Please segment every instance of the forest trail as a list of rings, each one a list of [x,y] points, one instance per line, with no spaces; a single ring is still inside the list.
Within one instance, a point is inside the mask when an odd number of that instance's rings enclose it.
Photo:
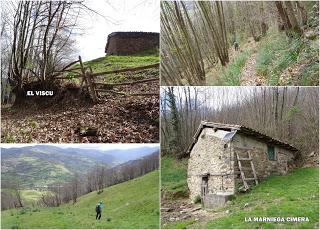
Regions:
[[[255,68],[256,64],[256,58],[257,54],[255,51],[248,59],[244,67],[243,68],[241,75],[241,83],[239,83],[243,86],[246,86],[261,85],[257,83],[257,78],[256,80],[257,73]]]
[[[242,70],[241,75],[240,85],[243,86],[262,86],[266,85],[266,84],[265,80],[261,78],[257,75],[256,68],[256,62],[258,47],[258,42],[255,42],[251,37],[246,46],[251,49],[252,53],[248,59],[247,60],[245,65]]]

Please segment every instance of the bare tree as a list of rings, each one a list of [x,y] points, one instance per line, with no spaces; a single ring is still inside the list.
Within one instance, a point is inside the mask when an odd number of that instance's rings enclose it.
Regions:
[[[79,175],[77,172],[72,179],[70,183],[71,185],[71,191],[73,203],[76,203],[81,190],[80,187],[80,180]]]
[[[285,2],[279,1],[275,1],[275,4],[281,19],[284,25],[287,32],[287,35],[290,35],[289,31],[292,30],[298,34],[301,34],[302,32],[302,31],[298,23],[298,21],[294,12],[292,4],[290,1],[283,1]]]
[[[8,74],[8,78],[14,92],[19,99],[25,97],[25,87],[32,82],[38,82],[40,88],[44,88],[52,87],[54,78],[64,70],[71,58],[74,48],[72,34],[77,25],[78,18],[81,11],[85,8],[82,1],[73,2],[65,1],[20,1],[14,2],[8,1],[3,4],[3,12],[13,16],[12,20],[5,24],[6,26],[2,28],[1,34],[5,34],[6,48],[11,48],[4,54],[0,54],[3,61],[8,64],[5,70]]]

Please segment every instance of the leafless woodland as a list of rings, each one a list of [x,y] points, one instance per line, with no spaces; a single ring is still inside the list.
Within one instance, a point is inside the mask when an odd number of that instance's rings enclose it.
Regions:
[[[187,148],[201,120],[231,124],[238,124],[250,127],[271,136],[287,142],[300,149],[300,157],[297,161],[301,163],[313,152],[318,152],[319,116],[319,103],[318,105],[319,92],[317,87],[162,87],[161,92],[161,142],[162,154],[169,154],[178,157],[185,157]]]
[[[235,42],[239,45],[240,41],[246,42],[252,38],[252,41],[248,46],[253,49],[255,43],[258,42],[267,35],[269,28],[273,27],[278,29],[278,34],[285,33],[290,40],[293,36],[300,37],[311,27],[310,22],[311,17],[310,12],[314,12],[318,15],[317,11],[318,9],[317,5],[311,2],[295,1],[162,1],[161,8],[161,53],[162,63],[161,67],[162,85],[206,85],[206,72],[213,68],[227,67],[233,57],[232,48]]]

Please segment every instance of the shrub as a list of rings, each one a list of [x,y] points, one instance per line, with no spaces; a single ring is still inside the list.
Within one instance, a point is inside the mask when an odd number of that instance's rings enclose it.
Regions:
[[[27,210],[24,208],[19,211],[19,215],[22,215],[27,213]]]
[[[300,53],[304,46],[302,41],[300,40],[302,39],[296,39],[291,41],[289,49],[275,62],[275,68],[274,68],[276,72],[281,72],[285,69],[291,64],[297,61]]]
[[[264,76],[268,76],[269,73],[272,72],[272,67],[274,60],[277,60],[277,57],[281,57],[280,53],[285,52],[288,47],[288,42],[285,35],[279,35],[281,36],[272,35],[267,39],[262,42],[259,51],[257,55],[256,64],[256,70],[258,74]]]
[[[230,64],[227,67],[222,74],[222,79],[225,83],[227,85],[232,85],[232,86],[236,85],[240,85],[241,75],[242,69],[245,65],[248,58],[251,53],[250,51],[246,50],[238,55],[234,61]]]
[[[197,195],[194,199],[194,203],[196,204],[201,203],[202,200],[200,195]]]
[[[316,61],[315,63],[310,64],[306,66],[306,67],[302,73],[300,77],[301,79],[301,85],[309,86],[311,85],[315,85],[319,84],[319,65]]]

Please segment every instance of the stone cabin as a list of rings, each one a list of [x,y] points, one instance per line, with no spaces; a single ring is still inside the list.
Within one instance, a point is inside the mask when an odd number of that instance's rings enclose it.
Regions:
[[[188,163],[188,177],[187,181],[190,192],[190,199],[194,201],[197,197],[201,198],[205,208],[214,208],[223,206],[229,198],[240,190],[248,190],[251,186],[269,175],[285,175],[288,171],[288,166],[293,162],[297,149],[289,144],[280,141],[247,127],[239,125],[233,125],[209,122],[203,121],[196,132],[193,141],[187,150],[190,156]]]
[[[105,49],[105,53],[108,55],[129,55],[136,54],[143,51],[147,50],[158,49],[159,47],[159,33],[149,32],[114,32],[108,35],[108,40]]]

